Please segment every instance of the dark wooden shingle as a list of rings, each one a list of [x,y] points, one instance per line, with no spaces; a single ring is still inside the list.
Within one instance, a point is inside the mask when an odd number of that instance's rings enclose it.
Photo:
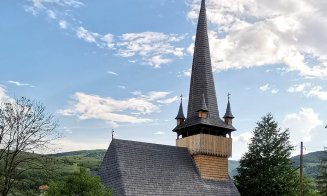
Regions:
[[[99,170],[99,175],[104,185],[113,189],[114,195],[125,195],[129,196],[136,195],[148,195],[167,196],[178,195],[182,196],[203,195],[211,196],[216,195],[227,196],[239,194],[235,186],[231,180],[225,181],[217,181],[205,180],[201,178],[195,165],[187,149],[179,147],[139,142],[114,139],[110,145]]]

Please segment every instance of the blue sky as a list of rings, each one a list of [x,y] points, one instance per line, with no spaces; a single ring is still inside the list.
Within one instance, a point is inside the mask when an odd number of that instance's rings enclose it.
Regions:
[[[25,0],[17,1],[3,0],[0,4],[0,41],[1,45],[0,62],[1,71],[0,88],[0,98],[24,96],[41,101],[60,122],[60,129],[65,137],[56,143],[58,147],[55,151],[108,148],[111,138],[111,129],[115,128],[115,138],[174,145],[176,136],[172,131],[176,123],[174,119],[178,109],[180,93],[184,95],[184,113],[186,113],[192,58],[192,50],[199,7],[199,0],[115,0],[105,1],[59,0]],[[327,15],[323,10],[327,8],[327,4],[321,0],[287,0],[287,3],[256,0],[252,1],[240,0],[236,2],[211,0],[207,0],[210,43],[215,82],[220,115],[225,113],[228,91],[232,94],[231,98],[232,110],[235,117],[234,126],[239,130],[234,133],[234,152],[233,159],[237,159],[246,151],[246,147],[256,122],[264,115],[271,111],[282,128],[290,128],[292,142],[297,145],[301,140],[305,141],[306,152],[320,150],[327,145],[327,131],[324,127],[327,117],[327,60],[326,49]]]

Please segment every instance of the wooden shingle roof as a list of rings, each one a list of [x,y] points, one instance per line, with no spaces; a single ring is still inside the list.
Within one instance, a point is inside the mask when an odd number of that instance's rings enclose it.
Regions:
[[[113,139],[104,158],[99,170],[99,175],[104,186],[111,187],[115,196],[149,195],[166,196],[176,195],[183,196],[202,195],[211,196],[215,195],[224,196],[239,195],[238,191],[233,183],[230,179],[226,181],[219,181],[205,180],[201,178],[195,165],[187,149],[179,147],[147,143],[123,140]]]

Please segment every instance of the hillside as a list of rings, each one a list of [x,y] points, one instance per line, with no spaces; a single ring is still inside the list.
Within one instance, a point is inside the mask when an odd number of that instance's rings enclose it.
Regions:
[[[50,160],[48,164],[48,171],[46,172],[42,170],[31,170],[27,172],[22,176],[18,179],[17,188],[18,189],[14,190],[15,195],[35,195],[39,194],[38,187],[44,184],[48,184],[52,181],[57,181],[70,174],[74,172],[79,170],[80,166],[88,168],[92,175],[96,175],[99,167],[105,154],[106,150],[100,150],[88,150],[69,152],[54,154],[49,155]],[[326,153],[321,151],[317,151],[304,155],[304,172],[306,177],[316,178],[319,172],[319,168],[320,160],[327,157]],[[234,160],[229,160],[229,173],[232,177],[238,173],[236,169],[239,165],[239,162]],[[299,155],[292,158],[294,168],[299,168]]]
[[[84,151],[79,151],[60,153],[51,155],[53,156],[70,163],[74,163],[88,168],[93,172],[96,172],[105,154],[106,150],[82,150]],[[322,151],[319,151],[310,153],[304,155],[304,173],[307,177],[316,178],[319,172],[319,168],[320,162],[323,158],[327,158],[327,154]],[[229,172],[232,177],[238,173],[236,169],[239,165],[239,162],[234,160],[229,160]],[[294,156],[296,157],[292,157],[293,167],[295,168],[299,168],[300,164],[299,156]]]

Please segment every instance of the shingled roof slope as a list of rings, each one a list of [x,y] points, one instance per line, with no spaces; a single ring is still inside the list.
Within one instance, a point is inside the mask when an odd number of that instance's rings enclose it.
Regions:
[[[203,94],[204,96],[206,105],[210,116],[217,118],[219,118],[219,115],[217,101],[214,82],[212,70],[210,52],[208,36],[207,27],[206,9],[205,4],[205,0],[202,0],[200,12],[198,22],[196,36],[194,51],[192,68],[190,88],[187,118],[190,118],[198,115],[198,112],[201,108],[203,100]]]
[[[99,175],[104,185],[113,189],[114,195],[140,195],[144,196],[149,195],[172,196],[170,195],[188,196],[197,195],[216,196],[239,195],[238,191],[231,180],[225,181],[214,181],[201,179],[197,169],[187,149],[179,147],[139,142],[113,139],[104,158],[99,171]]]

